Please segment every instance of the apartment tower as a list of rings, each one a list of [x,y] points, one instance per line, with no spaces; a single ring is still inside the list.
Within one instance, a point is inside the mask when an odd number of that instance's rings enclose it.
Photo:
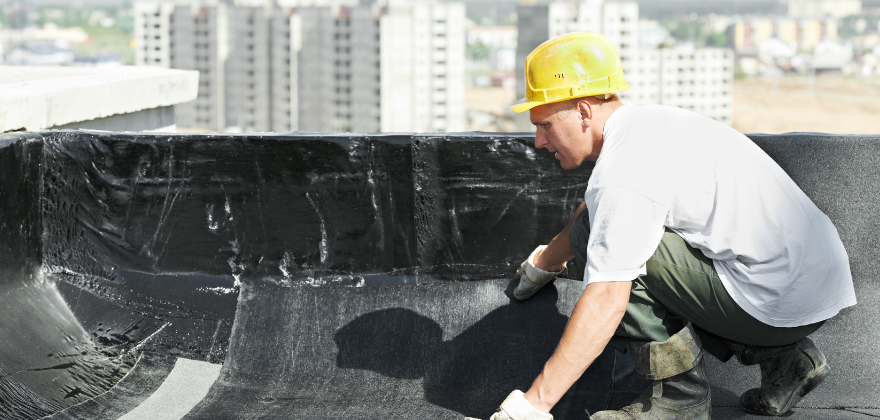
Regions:
[[[137,2],[136,10],[137,65],[153,65],[200,70],[200,99],[179,109],[179,125],[220,130],[234,128],[249,131],[375,132],[382,131],[460,131],[464,129],[464,5],[456,3],[397,2],[378,1],[371,4],[283,7],[273,4],[239,6],[204,2],[183,7],[163,2]]]

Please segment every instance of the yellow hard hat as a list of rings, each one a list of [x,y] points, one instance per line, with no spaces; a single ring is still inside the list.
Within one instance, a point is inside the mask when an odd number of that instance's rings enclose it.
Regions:
[[[520,113],[540,105],[581,97],[602,95],[627,90],[629,87],[624,80],[620,59],[616,50],[607,38],[595,32],[578,32],[560,36],[547,41],[535,48],[528,56],[525,63],[526,97],[514,103],[510,108],[515,112]]]

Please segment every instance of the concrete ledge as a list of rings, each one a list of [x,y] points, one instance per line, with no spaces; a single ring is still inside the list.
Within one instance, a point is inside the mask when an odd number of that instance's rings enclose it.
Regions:
[[[64,129],[82,129],[121,132],[176,132],[175,115],[173,106],[164,106],[130,113],[114,115],[107,117],[77,122],[53,127],[53,129],[63,130]]]
[[[141,67],[127,66],[110,68],[1,67],[0,72],[0,132],[19,131],[32,131],[59,127],[69,124],[162,107],[166,107],[194,100],[198,93],[198,72],[154,67]],[[150,127],[144,129],[156,129],[162,127]]]

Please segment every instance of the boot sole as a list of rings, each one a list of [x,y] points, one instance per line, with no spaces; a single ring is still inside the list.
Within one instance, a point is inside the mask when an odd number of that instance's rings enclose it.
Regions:
[[[748,413],[769,416],[781,416],[787,414],[795,404],[797,404],[803,397],[821,384],[830,373],[830,366],[826,364],[818,369],[811,375],[804,379],[798,387],[792,393],[788,401],[778,414],[768,414],[768,413],[751,410],[745,407],[741,407]]]

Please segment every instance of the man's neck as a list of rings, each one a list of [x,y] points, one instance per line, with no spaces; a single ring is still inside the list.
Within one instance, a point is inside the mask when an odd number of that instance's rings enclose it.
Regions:
[[[624,105],[622,101],[616,100],[614,101],[608,102],[598,107],[595,111],[596,115],[594,116],[595,124],[591,127],[593,131],[593,138],[597,140],[597,145],[600,149],[604,141],[604,131],[606,122],[617,109]]]

